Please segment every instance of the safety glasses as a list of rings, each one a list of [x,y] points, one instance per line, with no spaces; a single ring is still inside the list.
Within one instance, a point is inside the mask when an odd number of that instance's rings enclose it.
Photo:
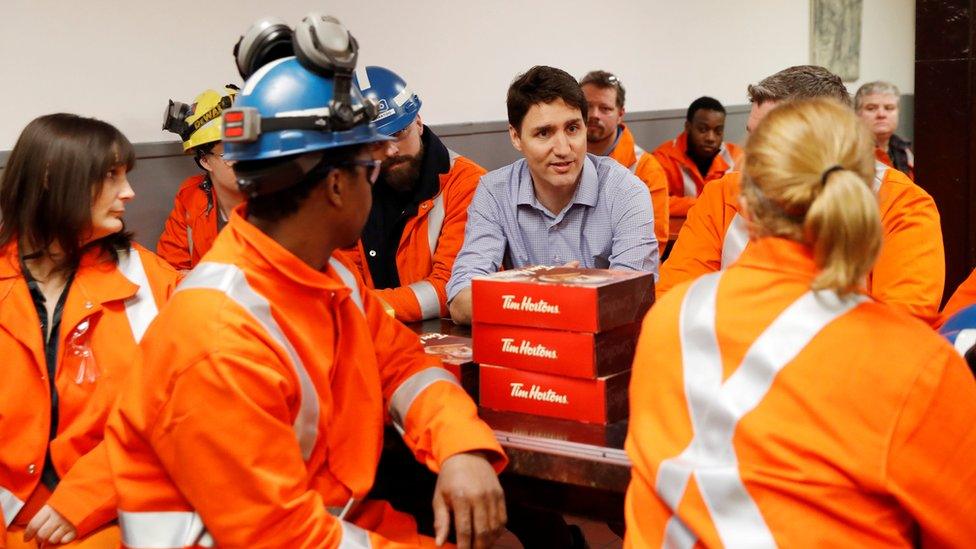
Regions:
[[[357,159],[356,160],[352,160],[343,163],[343,165],[354,166],[362,166],[367,168],[367,180],[371,186],[375,184],[381,172],[382,160],[368,159],[370,160],[362,159]]]

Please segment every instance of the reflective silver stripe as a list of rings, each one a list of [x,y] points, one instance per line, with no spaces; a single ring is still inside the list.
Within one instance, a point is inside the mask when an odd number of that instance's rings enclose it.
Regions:
[[[963,329],[957,334],[953,343],[954,347],[960,355],[965,356],[965,353],[976,344],[976,329]]]
[[[681,166],[680,170],[682,175],[684,196],[689,197],[697,197],[698,195],[697,187],[694,179],[689,169],[685,166]]]
[[[440,317],[441,309],[440,299],[436,290],[432,284],[426,280],[422,280],[408,285],[408,286],[419,303],[423,320]]]
[[[419,371],[401,383],[393,394],[390,400],[389,411],[395,427],[402,433],[404,432],[404,422],[411,407],[415,400],[422,392],[435,383],[442,381],[458,385],[456,378],[445,369],[433,367]]]
[[[914,168],[914,155],[911,149],[906,148],[905,150],[907,158],[907,163],[909,168]]]
[[[749,241],[747,224],[744,218],[736,212],[723,238],[721,264],[720,268],[723,269],[727,268],[738,259]]]
[[[301,393],[300,406],[293,426],[304,460],[308,460],[317,441],[320,410],[318,395],[307,371],[290,341],[286,337],[271,313],[270,302],[250,287],[242,270],[234,265],[210,262],[202,262],[185,278],[178,288],[177,292],[193,289],[212,289],[222,292],[245,309],[286,352],[298,379]]]
[[[674,513],[682,499],[692,474],[723,545],[730,547],[777,547],[758,507],[747,491],[740,476],[733,439],[739,420],[759,405],[768,392],[776,377],[824,327],[866,300],[864,296],[842,298],[832,291],[806,292],[782,312],[751,345],[738,368],[723,384],[722,357],[718,346],[715,319],[717,288],[722,272],[702,276],[694,283],[685,297],[680,314],[681,343],[685,393],[694,434],[692,441],[680,454],[661,463],[656,480],[656,491]],[[692,547],[697,538],[677,515],[672,514],[665,529],[664,547]]]
[[[427,216],[427,222],[428,242],[431,258],[434,255],[443,225],[446,213],[443,201],[443,194],[439,194],[433,201],[430,211]]]
[[[353,497],[351,497],[344,506],[340,507],[336,506],[330,506],[326,507],[328,513],[336,518],[343,519],[360,503],[360,500]]]
[[[128,512],[119,510],[118,514],[122,541],[125,546],[143,549],[168,549],[194,546],[213,547],[214,543],[199,515],[194,512]]]
[[[730,152],[727,147],[725,143],[723,143],[720,148],[719,156],[721,157],[728,167],[727,171],[731,171],[735,169],[735,163]]]
[[[352,272],[347,269],[341,262],[333,258],[330,258],[330,263],[336,271],[345,284],[352,292],[351,296],[354,301],[360,310],[365,314],[364,305],[356,279]]]
[[[190,258],[192,259],[194,245],[193,238],[193,234],[192,227],[188,224],[186,229],[188,242],[188,250]]]
[[[880,190],[885,175],[887,170],[890,169],[888,166],[878,161],[875,161],[875,177],[872,186],[872,190],[877,194]]]
[[[9,526],[26,502],[21,500],[10,491],[0,486],[0,509],[2,512],[5,527]]]
[[[339,549],[371,549],[371,542],[367,531],[349,522],[342,520],[340,522],[342,529],[342,539],[339,545]]]
[[[632,165],[628,168],[631,173],[636,173],[637,166],[642,156],[646,152],[642,148],[635,144],[634,146],[635,160]]]
[[[158,312],[153,293],[140,256],[138,251],[131,248],[127,251],[119,251],[118,269],[126,278],[139,287],[136,294],[125,301],[125,309],[135,341],[140,342],[147,328]]]

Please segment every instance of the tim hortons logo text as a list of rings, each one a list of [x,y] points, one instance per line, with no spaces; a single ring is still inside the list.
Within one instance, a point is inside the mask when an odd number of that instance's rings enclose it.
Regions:
[[[555,392],[551,389],[544,391],[537,385],[532,384],[528,390],[523,383],[510,383],[512,397],[517,398],[547,402],[565,405],[568,404],[568,397]]]
[[[550,359],[558,359],[557,351],[548,348],[540,344],[534,345],[528,341],[523,340],[516,346],[514,338],[502,338],[502,352],[526,356]]]
[[[560,309],[558,305],[553,305],[544,300],[534,301],[530,296],[524,296],[520,301],[516,299],[515,295],[507,294],[502,296],[503,301],[502,308],[506,310],[523,311],[550,314],[560,314]]]

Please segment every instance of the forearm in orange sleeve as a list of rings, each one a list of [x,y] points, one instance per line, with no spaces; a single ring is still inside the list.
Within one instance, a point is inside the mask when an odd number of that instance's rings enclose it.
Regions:
[[[722,240],[726,229],[724,222],[724,200],[721,186],[714,182],[705,188],[695,207],[690,210],[667,260],[662,264],[659,281],[656,287],[656,294],[658,299],[675,285],[721,269]],[[674,197],[669,199],[673,204]]]
[[[973,492],[976,487],[976,468],[972,465],[976,452],[976,398],[976,381],[961,357],[947,345],[942,345],[941,351],[933,352],[931,359],[917,379],[902,409],[893,432],[886,462],[885,481],[889,490],[919,525],[922,547],[962,547],[970,545],[976,537],[976,502]]]
[[[440,382],[429,386],[415,398],[404,421],[404,440],[418,459],[434,472],[438,472],[440,465],[448,458],[456,454],[479,451],[485,453],[497,473],[507,465],[507,458],[489,426],[478,417],[476,405],[460,386],[452,383]]]
[[[939,318],[935,326],[937,329],[948,320],[948,318],[964,308],[976,304],[976,268],[970,274],[959,286],[948,301]]]
[[[935,203],[929,196],[920,194],[899,202],[883,221],[885,233],[881,250],[871,274],[870,294],[877,300],[905,311],[929,324],[936,322],[945,282],[945,256],[939,216]]]
[[[117,499],[104,442],[100,442],[96,447],[76,461],[69,471],[65,474],[47,502],[52,507],[75,527],[79,538],[83,537],[105,524],[115,519],[117,515]]]
[[[691,208],[696,203],[697,199],[696,197],[677,196],[671,196],[669,199],[669,211],[671,215],[678,216],[686,216]]]

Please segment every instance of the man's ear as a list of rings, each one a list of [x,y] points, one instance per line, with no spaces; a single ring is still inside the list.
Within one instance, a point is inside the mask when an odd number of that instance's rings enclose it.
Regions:
[[[327,201],[333,206],[340,209],[344,203],[348,198],[350,191],[349,182],[349,178],[343,176],[343,170],[339,168],[333,168],[328,173],[325,179],[319,186]]]
[[[205,154],[197,157],[197,162],[202,169],[209,173],[213,173],[214,169],[211,160],[212,154]]]
[[[424,128],[421,116],[418,112],[414,122],[418,125],[418,135],[422,136],[423,134]]]
[[[519,131],[511,125],[509,125],[509,129],[510,139],[512,144],[514,148],[520,152],[522,152],[521,137],[520,139]]]
[[[691,122],[690,122],[686,120],[684,123],[684,132],[687,133],[690,131],[691,127]]]

